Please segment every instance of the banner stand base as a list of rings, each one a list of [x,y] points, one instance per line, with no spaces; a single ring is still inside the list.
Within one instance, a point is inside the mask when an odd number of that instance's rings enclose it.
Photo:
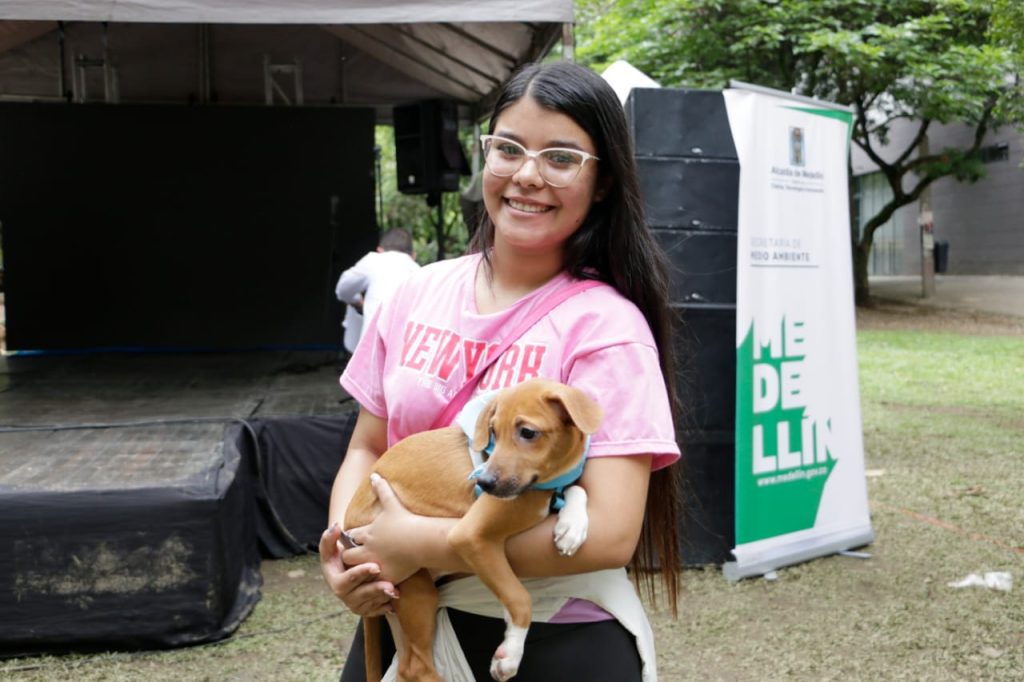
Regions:
[[[738,560],[724,563],[722,568],[723,576],[732,583],[747,577],[760,576],[776,569],[870,544],[874,539],[874,533],[871,527],[867,526],[849,529],[826,535],[818,535],[786,543],[776,544],[762,551],[750,552],[751,547],[733,549],[733,553]]]

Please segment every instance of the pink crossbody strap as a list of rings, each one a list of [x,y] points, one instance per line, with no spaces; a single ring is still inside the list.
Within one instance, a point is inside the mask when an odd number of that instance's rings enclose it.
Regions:
[[[523,319],[496,347],[494,352],[490,354],[487,361],[472,378],[465,383],[434,422],[431,428],[439,428],[450,425],[462,408],[469,400],[487,369],[517,340],[552,310],[573,296],[586,290],[603,284],[596,280],[581,280],[558,290],[546,298]]]

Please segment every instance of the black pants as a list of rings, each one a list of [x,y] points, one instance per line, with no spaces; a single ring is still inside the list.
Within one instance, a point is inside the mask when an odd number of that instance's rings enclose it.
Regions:
[[[594,623],[564,624],[532,623],[528,631],[524,656],[515,680],[519,682],[563,682],[567,680],[622,682],[639,682],[641,678],[641,664],[634,637],[614,619]],[[489,672],[491,657],[504,637],[505,621],[449,609],[449,617],[476,680],[483,682],[491,679]],[[340,682],[365,682],[362,625],[360,622]],[[382,643],[383,669],[387,668],[395,651],[389,627],[382,622]]]

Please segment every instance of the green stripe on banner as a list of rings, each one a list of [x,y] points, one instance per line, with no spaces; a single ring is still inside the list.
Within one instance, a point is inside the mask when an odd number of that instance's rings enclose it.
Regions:
[[[814,108],[806,107],[786,106],[781,108],[783,108],[842,121],[848,126],[848,139],[852,137],[853,125],[853,114],[849,111],[827,108]]]

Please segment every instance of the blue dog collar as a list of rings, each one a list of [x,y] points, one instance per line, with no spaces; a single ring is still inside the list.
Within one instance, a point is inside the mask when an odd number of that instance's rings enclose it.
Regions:
[[[477,396],[467,403],[454,420],[468,437],[468,447],[470,458],[475,466],[467,480],[477,480],[482,473],[488,459],[493,453],[495,445],[493,434],[483,451],[474,451],[472,445],[476,424],[480,414],[494,397],[498,391],[492,391]],[[569,471],[548,481],[535,483],[530,489],[554,491],[551,503],[551,512],[559,511],[565,504],[564,491],[581,477],[589,451],[590,436],[587,436],[584,443],[584,450],[577,464]],[[484,491],[477,484],[474,491],[478,498]]]

